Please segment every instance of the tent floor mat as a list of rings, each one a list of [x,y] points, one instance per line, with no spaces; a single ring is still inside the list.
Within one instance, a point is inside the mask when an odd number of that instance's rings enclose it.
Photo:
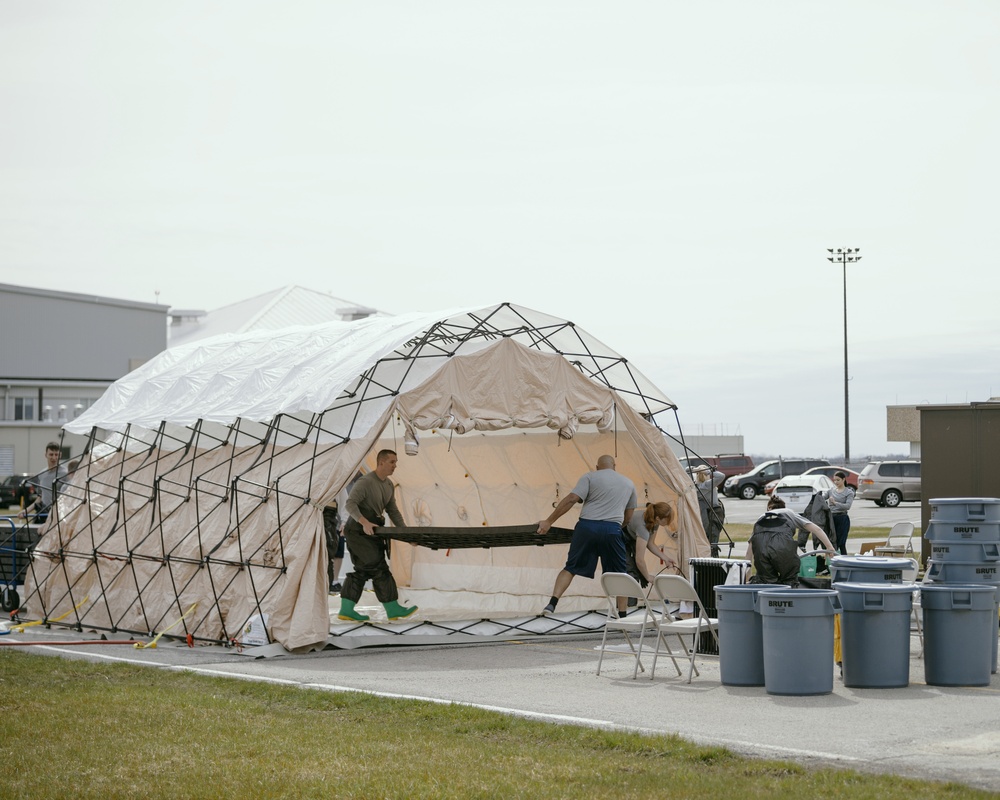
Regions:
[[[349,623],[340,622],[331,626],[327,648],[352,649],[367,647],[480,643],[556,635],[591,634],[601,632],[607,617],[605,612],[587,610],[542,616],[536,615],[518,618],[447,621],[414,621]]]

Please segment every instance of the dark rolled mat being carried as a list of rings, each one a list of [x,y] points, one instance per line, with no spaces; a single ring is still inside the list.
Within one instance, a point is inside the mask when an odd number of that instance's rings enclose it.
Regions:
[[[553,527],[544,536],[537,533],[538,523],[527,525],[484,527],[422,527],[376,528],[376,535],[388,540],[402,541],[415,545],[436,549],[486,548],[520,546],[539,546],[570,543],[573,533],[572,529]]]

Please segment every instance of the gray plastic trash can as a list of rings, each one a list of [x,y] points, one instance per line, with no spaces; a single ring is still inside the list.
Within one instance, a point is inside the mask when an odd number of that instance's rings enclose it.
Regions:
[[[976,561],[972,562],[954,561],[940,561],[931,558],[927,564],[926,576],[929,581],[951,584],[967,584],[994,585],[1000,583],[1000,563]]]
[[[931,558],[937,562],[949,561],[966,562],[991,562],[1000,561],[1000,541],[994,542],[970,542],[950,540],[936,540],[931,542]]]
[[[932,521],[965,523],[977,521],[991,523],[1000,522],[1000,498],[936,498],[929,501]]]
[[[922,536],[930,542],[968,542],[991,543],[1000,542],[1000,523],[974,522],[947,522],[931,520]]]
[[[993,639],[997,637],[997,622],[995,616],[996,587],[985,585],[928,584],[921,585],[921,602],[924,620],[924,656],[925,678],[928,685],[949,686],[985,686],[990,684]]]
[[[833,689],[833,673],[834,617],[840,610],[838,593],[831,589],[766,589],[758,594],[758,608],[762,618],[762,637],[764,652],[766,693],[778,695],[814,695],[831,693]]]
[[[910,619],[914,586],[906,584],[855,583],[837,583],[837,587],[843,612],[841,620],[841,639],[844,686],[857,688],[899,688],[908,686],[910,653]]]
[[[912,569],[912,562],[909,558],[887,557],[871,557],[845,556],[841,555],[833,557],[830,562],[831,580],[833,584],[842,582],[867,583],[901,583],[904,569]]]
[[[928,561],[927,576],[930,582],[928,585],[943,585],[960,586],[969,585],[999,587],[998,562],[970,562],[936,561],[932,559]],[[993,618],[994,629],[991,644],[991,672],[996,674],[998,663],[998,613],[994,613]],[[995,612],[1000,612],[1000,602],[995,602]]]
[[[714,587],[716,599],[716,612],[719,623],[720,676],[722,685],[735,686],[765,686],[764,658],[761,617],[756,608],[757,597],[761,591],[790,588],[786,585],[744,584],[740,585],[718,585]]]
[[[998,622],[1000,622],[1000,586],[995,585],[994,609],[992,618],[993,622],[993,630],[991,636],[991,674],[996,674],[998,670]]]

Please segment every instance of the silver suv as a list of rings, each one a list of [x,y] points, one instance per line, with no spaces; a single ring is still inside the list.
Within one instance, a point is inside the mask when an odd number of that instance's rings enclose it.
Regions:
[[[904,501],[919,501],[921,497],[921,474],[919,461],[885,461],[869,463],[862,471],[858,479],[858,494],[860,498],[874,501],[877,506],[886,506],[894,508]]]

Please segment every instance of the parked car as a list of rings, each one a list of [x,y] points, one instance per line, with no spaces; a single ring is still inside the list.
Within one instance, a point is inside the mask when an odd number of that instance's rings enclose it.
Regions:
[[[848,468],[836,466],[822,466],[806,470],[802,475],[809,475],[820,474],[825,475],[832,480],[835,473],[841,471],[847,474],[846,484],[857,492],[859,473]],[[772,495],[773,490],[779,479],[774,479],[764,486],[764,493],[769,496]]]
[[[921,481],[920,462],[912,459],[907,461],[887,461],[870,463],[860,472],[858,497],[874,501],[876,505],[894,508],[904,501],[919,501],[921,497]]]
[[[26,506],[34,500],[36,488],[27,482],[32,476],[27,473],[21,473],[5,477],[0,483],[0,507],[5,508],[16,505],[20,505],[20,500],[23,492]]]
[[[807,507],[814,494],[832,489],[835,485],[829,478],[822,474],[802,475],[789,476],[778,480],[772,492],[772,496],[781,498],[785,503],[785,507],[801,514]]]
[[[714,464],[711,465],[718,471],[723,473],[728,478],[737,475],[741,475],[747,473],[755,467],[753,460],[750,456],[743,454],[720,454],[714,458]]]
[[[752,457],[742,454],[722,454],[712,457],[691,457],[678,459],[687,472],[692,472],[700,466],[706,465],[728,477],[746,473],[753,469],[754,463]]]
[[[848,468],[836,466],[822,466],[809,469],[802,474],[806,475],[821,474],[826,476],[832,480],[835,473],[841,471],[847,475],[846,483],[857,492],[859,485],[859,473]]]
[[[723,487],[723,493],[727,496],[751,500],[763,491],[766,484],[772,480],[791,475],[799,475],[814,467],[823,466],[829,466],[829,462],[821,459],[779,459],[762,463],[749,472],[731,477],[726,480]]]

